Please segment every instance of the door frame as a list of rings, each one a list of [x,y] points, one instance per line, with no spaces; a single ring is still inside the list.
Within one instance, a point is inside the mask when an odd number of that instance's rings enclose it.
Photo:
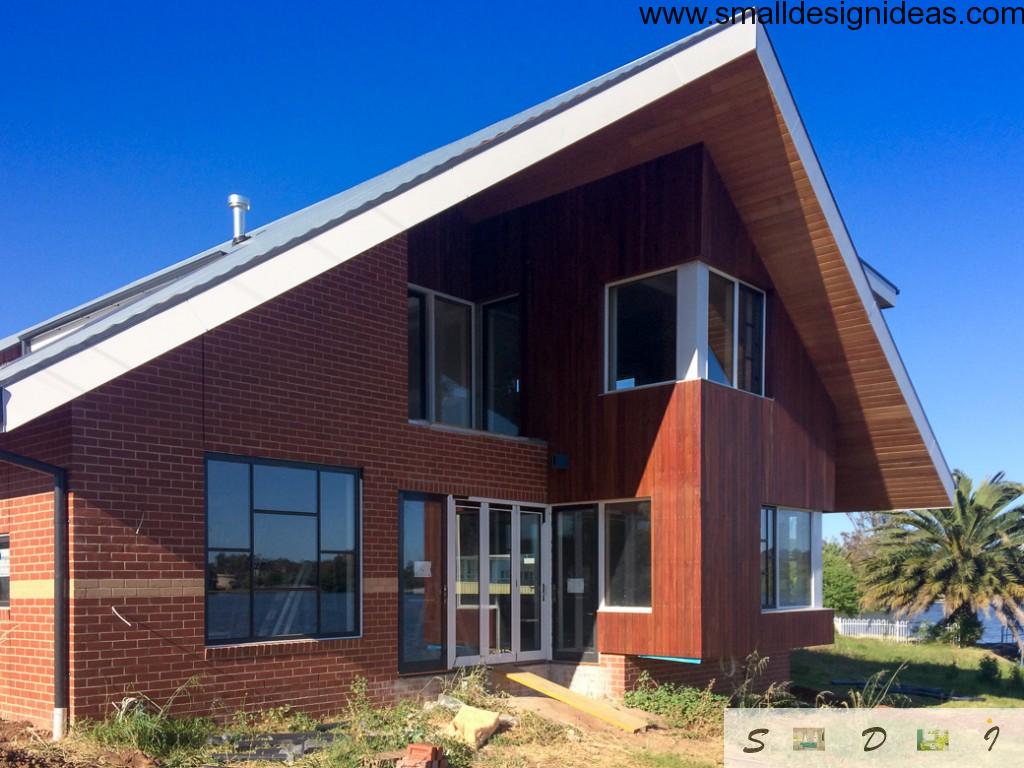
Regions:
[[[552,571],[550,606],[551,619],[550,632],[551,660],[575,663],[597,662],[599,655],[596,647],[597,639],[597,622],[603,599],[603,507],[600,502],[552,504],[551,511],[548,563]],[[594,564],[594,579],[593,588],[596,599],[595,604],[594,649],[577,653],[560,653],[556,651],[554,635],[556,607],[556,587],[554,579],[554,569],[557,556],[558,543],[555,538],[556,532],[556,516],[560,513],[575,513],[589,509],[594,515],[596,560]]]
[[[499,664],[548,660],[551,656],[551,509],[550,505],[479,497],[468,497],[463,500],[479,505],[479,598],[478,605],[480,654],[471,656],[456,656],[456,621],[457,599],[447,599],[447,641],[448,667],[452,668],[485,664]],[[512,507],[511,554],[511,566],[510,573],[512,600],[511,610],[512,648],[508,653],[490,654],[489,594],[490,580],[490,504]],[[536,651],[521,652],[519,585],[521,578],[520,514],[523,507],[541,513],[542,519],[539,552],[541,559],[541,649]],[[456,497],[448,494],[446,519],[447,557],[447,594],[455,597],[457,588],[458,551],[456,517]]]

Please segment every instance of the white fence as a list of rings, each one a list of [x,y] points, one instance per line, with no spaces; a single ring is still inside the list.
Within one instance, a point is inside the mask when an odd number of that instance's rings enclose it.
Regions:
[[[855,618],[835,617],[834,622],[836,632],[842,635],[860,637],[871,637],[898,642],[912,642],[916,640],[917,622],[912,622],[908,620],[893,620],[881,618]]]

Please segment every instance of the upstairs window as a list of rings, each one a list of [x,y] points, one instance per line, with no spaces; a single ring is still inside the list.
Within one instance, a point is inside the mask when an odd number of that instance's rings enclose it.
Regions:
[[[408,292],[408,417],[413,420],[430,421],[461,428],[478,428],[509,435],[519,435],[521,380],[521,330],[519,297],[513,297],[478,305],[424,289],[410,288]]]
[[[358,634],[360,625],[359,548],[360,507],[359,476],[356,470],[225,456],[210,457],[206,463],[207,531],[206,638],[209,643],[241,642],[296,637],[344,637]]]
[[[608,290],[608,390],[612,391],[676,380],[677,296],[677,271],[667,272],[611,286]]]
[[[0,607],[9,607],[10,595],[10,547],[8,535],[0,535]]]
[[[764,395],[764,320],[765,308],[764,293],[757,289],[709,270],[708,275],[708,308],[707,379],[760,395]]]

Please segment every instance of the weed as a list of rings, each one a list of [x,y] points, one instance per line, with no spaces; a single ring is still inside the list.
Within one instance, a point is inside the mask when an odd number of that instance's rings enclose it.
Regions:
[[[977,676],[980,681],[984,683],[994,683],[1000,679],[1000,669],[998,661],[994,656],[987,655],[979,659]]]
[[[663,716],[672,727],[688,729],[694,736],[703,736],[720,732],[722,725],[722,714],[729,698],[712,693],[713,681],[702,689],[671,684],[657,684],[646,671],[641,673],[633,689],[625,694],[624,700],[627,705]]]
[[[773,682],[761,691],[757,691],[758,681],[766,673],[770,657],[761,656],[756,650],[746,657],[741,664],[732,659],[725,676],[731,683],[732,692],[729,698],[729,706],[741,708],[769,708],[798,706],[798,702],[789,689],[790,682]]]
[[[187,762],[189,756],[205,748],[206,742],[214,727],[212,720],[204,717],[171,717],[169,712],[177,698],[198,682],[194,677],[178,688],[161,707],[150,698],[142,694],[127,697],[115,706],[115,714],[106,720],[96,723],[83,723],[82,730],[84,735],[105,746],[112,747],[132,747],[151,757],[166,759],[176,762]]]
[[[498,711],[504,711],[508,709],[506,700],[508,696],[501,692],[496,692],[491,685],[488,670],[485,666],[461,668],[455,673],[442,681],[442,693],[471,706]]]

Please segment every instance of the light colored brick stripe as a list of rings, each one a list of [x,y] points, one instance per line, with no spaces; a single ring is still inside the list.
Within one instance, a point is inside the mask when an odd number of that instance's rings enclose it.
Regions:
[[[204,593],[204,579],[71,579],[70,592],[75,599],[113,599],[147,597],[202,597]],[[53,582],[49,579],[15,580],[11,582],[11,599],[53,599]],[[364,594],[392,594],[397,592],[397,577],[371,577],[364,579]]]

